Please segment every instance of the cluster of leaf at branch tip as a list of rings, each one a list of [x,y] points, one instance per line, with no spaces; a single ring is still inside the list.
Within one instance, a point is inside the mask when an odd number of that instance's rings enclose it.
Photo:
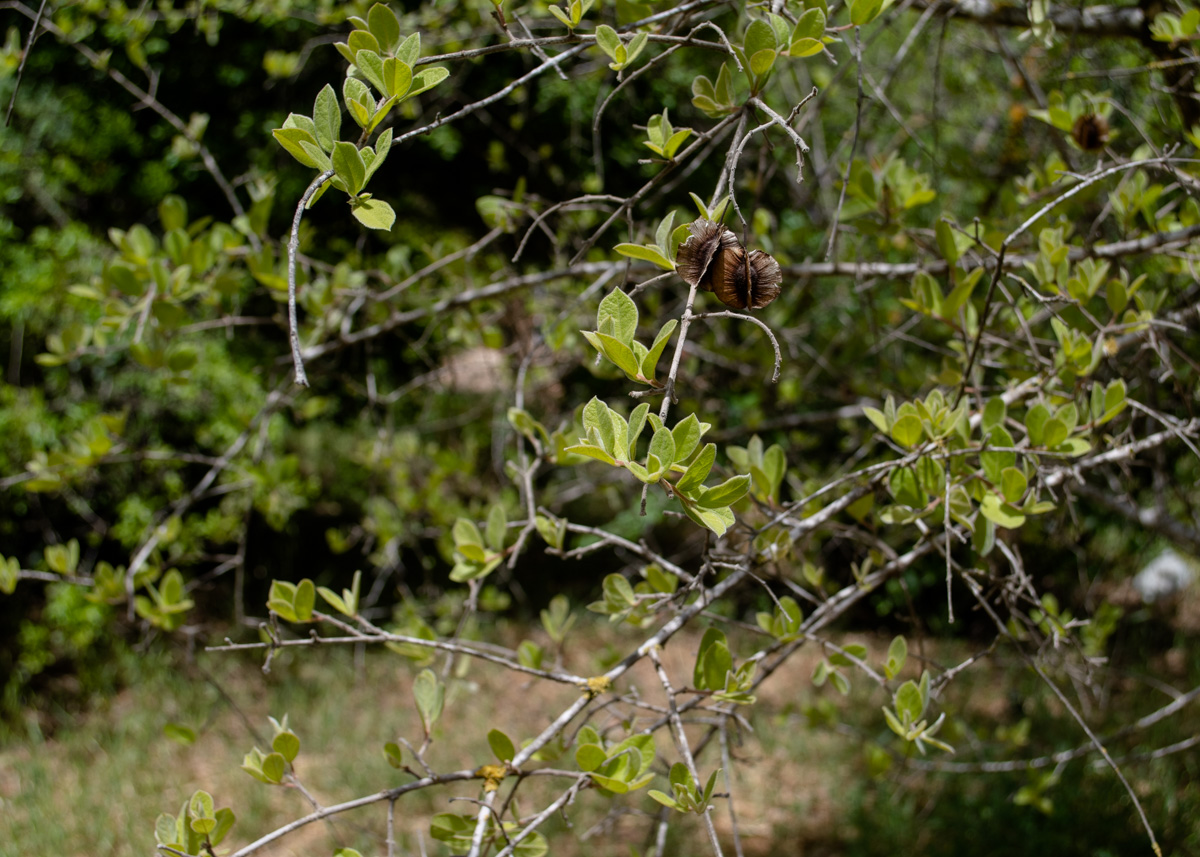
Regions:
[[[386,5],[376,3],[369,11],[367,20],[350,17],[355,29],[345,42],[334,45],[350,64],[341,95],[347,112],[362,130],[358,144],[340,140],[341,110],[333,87],[327,84],[317,95],[312,117],[291,113],[280,128],[272,132],[281,146],[305,166],[334,174],[308,199],[308,208],[331,186],[348,194],[353,214],[365,227],[390,230],[396,214],[388,203],[374,199],[363,189],[390,152],[392,129],[385,129],[377,138],[375,148],[363,144],[396,106],[439,84],[449,76],[447,69],[435,66],[413,73],[421,50],[419,32],[402,39],[398,18]]]
[[[289,727],[286,713],[280,721],[273,717],[269,718],[273,731],[271,749],[270,753],[265,753],[256,746],[245,755],[241,769],[255,779],[267,784],[281,785],[300,749],[300,739]]]
[[[188,855],[212,854],[231,829],[235,821],[235,815],[230,808],[216,808],[212,797],[207,791],[197,790],[185,801],[177,815],[173,816],[167,813],[160,814],[155,825],[155,839],[158,844]]]
[[[1172,48],[1185,41],[1192,41],[1197,39],[1200,28],[1200,9],[1190,8],[1181,17],[1167,12],[1161,12],[1156,15],[1150,26],[1151,38],[1156,41],[1167,42]]]
[[[1091,451],[1092,445],[1083,435],[1111,420],[1126,407],[1124,382],[1118,379],[1105,386],[1094,382],[1087,407],[1091,421],[1079,425],[1079,409],[1072,400],[1054,406],[1038,401],[1027,409],[1021,426],[1025,432],[1024,442],[1018,445],[1010,431],[1007,406],[1000,396],[986,400],[979,424],[978,455],[953,454],[967,449],[975,432],[968,417],[966,397],[953,409],[938,389],[924,399],[897,405],[889,395],[882,410],[866,407],[864,413],[880,431],[904,449],[922,452],[915,462],[892,469],[887,487],[895,503],[879,511],[880,518],[889,524],[909,523],[919,518],[943,515],[943,503],[948,504],[949,517],[972,532],[981,556],[991,552],[997,527],[1016,528],[1024,524],[1026,516],[1042,514],[1056,508],[1054,503],[1042,500],[1037,485],[1030,486],[1040,452],[1075,458]],[[976,505],[984,520],[976,518]]]
[[[897,689],[893,697],[893,707],[882,706],[882,710],[889,728],[904,740],[912,743],[922,755],[926,753],[926,743],[946,752],[954,753],[954,749],[948,744],[934,737],[946,720],[944,711],[931,725],[924,717],[930,703],[929,674],[927,670],[922,672],[919,683],[908,680]]]
[[[305,578],[297,583],[281,580],[273,580],[268,597],[267,607],[280,618],[291,623],[307,623],[317,620],[314,613],[315,597],[319,593],[323,600],[343,615],[354,617],[358,612],[361,572],[356,570],[350,589],[343,589],[340,595],[327,587],[314,585],[311,579]]]
[[[769,11],[764,19],[753,19],[748,26],[741,45],[732,45],[738,67],[746,76],[752,96],[762,92],[779,57],[806,58],[825,52],[827,45],[838,41],[838,37],[825,33],[829,10],[825,0],[790,0],[786,8],[796,20],[794,26],[787,18]],[[735,112],[741,108],[735,96],[731,74],[723,63],[715,83],[705,76],[697,76],[692,83],[693,104],[711,118],[717,118]],[[855,25],[869,24],[882,10],[882,0],[858,0],[849,4],[851,22]]]
[[[450,813],[439,813],[432,818],[430,832],[432,838],[446,844],[452,854],[465,854],[470,851],[478,822],[475,816]],[[515,857],[541,857],[549,851],[549,844],[542,833],[534,831],[518,842],[512,852]],[[516,822],[508,821],[497,824],[494,813],[487,813],[484,831],[484,841],[498,840],[503,841],[520,831],[520,827]]]
[[[583,726],[578,733],[575,758],[580,770],[588,774],[595,786],[607,794],[622,794],[643,788],[651,782],[655,775],[652,765],[657,755],[653,735],[641,734],[628,737],[617,743],[609,744],[592,726]]]

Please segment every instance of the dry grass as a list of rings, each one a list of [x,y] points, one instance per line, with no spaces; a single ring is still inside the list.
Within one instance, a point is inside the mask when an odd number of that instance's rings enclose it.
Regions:
[[[146,682],[128,689],[49,741],[0,749],[0,857],[50,853],[64,857],[152,854],[154,818],[162,811],[175,812],[192,791],[202,787],[239,816],[228,843],[238,847],[310,810],[297,790],[261,785],[239,769],[242,755],[256,744],[265,749],[270,730],[266,717],[287,715],[303,744],[296,768],[306,788],[323,806],[361,796],[411,779],[384,764],[381,745],[401,735],[418,744],[422,731],[411,702],[412,663],[387,652],[371,652],[357,662],[345,651],[309,651],[277,658],[271,675],[264,677],[255,661],[211,654],[179,672],[152,670]],[[847,749],[834,735],[806,729],[800,709],[814,694],[809,678],[817,653],[800,653],[766,685],[752,716],[768,743],[744,735],[738,747],[734,789],[738,821],[748,856],[771,854],[779,830],[825,835],[836,815],[829,789]],[[575,689],[543,682],[526,682],[486,665],[476,665],[450,685],[446,709],[427,760],[438,770],[470,769],[491,760],[485,733],[499,727],[518,743],[533,736],[575,698]],[[640,846],[647,826],[644,814],[658,808],[641,793],[621,801],[631,813],[609,816],[610,801],[585,793],[572,810],[573,835],[554,838],[554,854],[628,855],[630,845]],[[331,854],[337,847],[354,846],[368,855],[382,850],[386,810],[382,804],[295,832],[263,855]],[[478,798],[477,783],[462,783],[408,796],[397,806],[397,835],[404,851],[436,854],[446,850],[428,837],[429,818],[437,811],[471,812],[471,804],[450,800]],[[599,671],[598,659],[610,645],[623,649],[632,638],[619,629],[596,623],[577,629],[568,668],[585,675]],[[663,652],[664,663],[681,686],[688,681],[699,636],[689,634],[674,639]],[[621,684],[649,701],[662,702],[662,690],[652,672],[639,666]],[[522,786],[523,811],[537,809],[537,799],[553,795],[557,782],[539,778]],[[188,747],[165,738],[162,729],[170,721],[196,728],[198,739]],[[701,834],[697,818],[687,817],[678,826],[685,841]],[[716,813],[718,829],[727,836],[733,823],[724,805]],[[677,757],[664,732],[659,740],[659,755],[671,762]],[[712,754],[701,763],[706,771],[720,764]]]

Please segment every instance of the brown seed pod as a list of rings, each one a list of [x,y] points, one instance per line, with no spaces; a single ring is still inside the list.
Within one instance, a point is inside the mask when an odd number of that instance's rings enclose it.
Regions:
[[[740,249],[740,243],[734,234],[717,223],[701,218],[689,225],[692,235],[677,249],[676,266],[677,273],[690,285],[697,285],[706,291],[713,291],[714,262],[723,250],[732,249]]]
[[[676,260],[677,272],[687,283],[715,293],[725,305],[739,309],[758,309],[766,306],[778,296],[782,277],[779,265],[771,256],[759,250],[747,252],[732,232],[720,225],[704,219],[699,219],[690,225],[691,236],[678,248]]]
[[[782,278],[780,266],[774,258],[760,250],[752,250],[747,254],[742,247],[723,249],[714,265],[713,290],[718,299],[728,306],[740,309],[762,309],[778,297]]]
[[[1101,149],[1107,144],[1109,137],[1109,125],[1105,118],[1096,114],[1090,113],[1079,117],[1073,125],[1071,135],[1073,139],[1080,148],[1086,151],[1096,151]]]

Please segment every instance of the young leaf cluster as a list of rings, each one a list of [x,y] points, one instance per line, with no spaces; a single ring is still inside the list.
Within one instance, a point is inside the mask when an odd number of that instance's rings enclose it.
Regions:
[[[610,794],[622,794],[640,789],[650,783],[654,777],[652,767],[656,754],[653,735],[634,735],[614,744],[609,744],[592,726],[584,726],[579,732],[575,757],[580,770],[588,773],[595,785]]]
[[[396,106],[434,87],[450,76],[446,68],[434,66],[413,73],[420,54],[420,34],[415,32],[402,40],[399,21],[389,7],[378,3],[370,8],[367,19],[350,18],[355,27],[346,41],[334,45],[350,65],[342,92],[342,101],[350,117],[362,130],[359,144],[341,141],[341,107],[332,86],[327,84],[316,97],[312,117],[291,113],[280,128],[272,132],[278,142],[303,165],[334,174],[309,200],[310,207],[330,185],[348,194],[354,217],[371,229],[390,229],[396,218],[391,205],[364,192],[364,188],[388,155],[393,137],[390,127],[380,134],[374,147],[362,145]]]
[[[597,313],[596,331],[580,331],[590,344],[608,360],[622,370],[630,380],[657,388],[663,385],[656,380],[656,366],[678,322],[674,319],[668,320],[661,328],[648,348],[635,338],[639,315],[636,303],[618,287],[601,301]]]
[[[698,443],[711,426],[697,420],[694,414],[687,416],[672,429],[667,428],[656,414],[649,413],[649,405],[645,402],[635,408],[628,421],[597,398],[593,398],[584,409],[583,425],[586,434],[568,451],[628,470],[640,481],[647,484],[662,484],[669,494],[679,500],[685,513],[697,523],[722,536],[735,521],[730,506],[743,498],[749,490],[750,477],[745,475],[734,476],[715,486],[707,487],[703,484],[715,462],[716,446],[710,443],[701,448]],[[645,466],[635,460],[638,440],[648,423],[653,431]]]
[[[896,691],[893,698],[893,708],[883,707],[882,709],[889,728],[904,740],[913,743],[921,754],[926,754],[925,744],[928,744],[946,752],[955,752],[950,745],[934,737],[944,723],[945,713],[940,714],[936,721],[930,724],[923,718],[929,704],[929,672],[924,670],[919,683],[907,680]]]
[[[710,691],[715,700],[743,705],[753,705],[757,699],[751,692],[758,665],[757,660],[750,660],[735,668],[735,664],[725,633],[718,628],[710,627],[705,633],[699,646],[693,672],[693,684],[697,690]]]

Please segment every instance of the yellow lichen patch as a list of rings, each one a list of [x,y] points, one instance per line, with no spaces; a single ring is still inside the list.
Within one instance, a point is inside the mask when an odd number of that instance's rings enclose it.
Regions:
[[[485,782],[484,787],[484,792],[493,792],[498,790],[501,782],[506,775],[507,771],[506,767],[502,765],[490,764],[481,766],[474,772],[476,776],[484,778]]]

